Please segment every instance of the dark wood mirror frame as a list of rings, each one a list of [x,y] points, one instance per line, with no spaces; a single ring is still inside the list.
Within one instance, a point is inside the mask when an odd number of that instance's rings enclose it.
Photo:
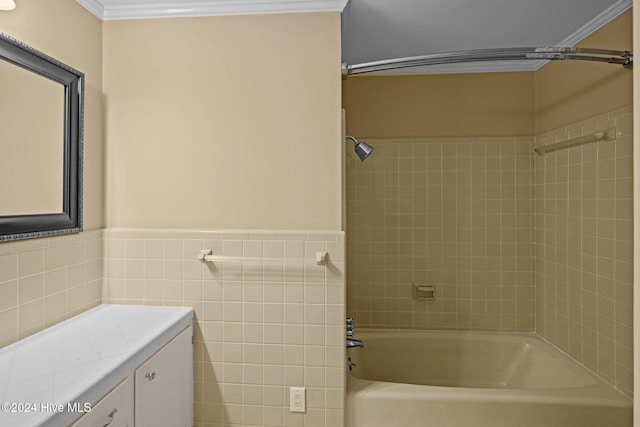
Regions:
[[[64,87],[64,116],[59,119],[63,121],[64,137],[63,174],[61,212],[0,216],[0,242],[49,236],[61,234],[76,233],[82,231],[83,159],[83,142],[84,74],[5,34],[0,33],[0,59],[21,68],[37,74],[60,84]],[[4,141],[0,139],[0,143],[13,143],[10,141]],[[10,183],[0,183],[0,185],[10,185]]]

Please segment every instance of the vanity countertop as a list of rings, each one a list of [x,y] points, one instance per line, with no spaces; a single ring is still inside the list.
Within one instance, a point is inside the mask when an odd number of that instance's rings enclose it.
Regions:
[[[128,373],[158,350],[193,321],[193,309],[180,307],[140,306],[103,304],[8,346],[0,349],[0,426],[25,427],[65,425],[78,416],[85,403],[95,402],[125,377]],[[74,402],[80,405],[69,408],[68,404]]]

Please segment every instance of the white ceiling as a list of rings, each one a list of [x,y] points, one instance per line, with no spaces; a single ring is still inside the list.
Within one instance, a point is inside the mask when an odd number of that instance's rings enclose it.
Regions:
[[[464,50],[510,47],[549,46],[572,46],[632,6],[632,0],[75,0],[101,19],[120,19],[286,12],[318,10],[342,10],[342,61],[351,64],[394,58]],[[445,66],[433,66],[426,69],[403,69],[402,72],[430,71],[524,71],[538,69],[545,61],[503,61],[490,63],[456,64]],[[608,46],[609,49],[622,50],[628,46]]]
[[[558,46],[572,46],[632,6],[632,0],[363,0],[351,0],[343,12],[342,35],[342,60],[350,65],[370,61],[456,51],[509,47]],[[433,66],[426,69],[403,69],[402,72],[433,71],[523,71],[538,69],[546,61],[503,61],[490,63],[456,64],[445,66]],[[608,46],[609,49],[623,50],[630,46]]]

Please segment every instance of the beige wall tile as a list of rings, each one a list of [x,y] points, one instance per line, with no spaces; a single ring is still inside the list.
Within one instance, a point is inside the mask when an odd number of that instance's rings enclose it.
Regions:
[[[96,230],[69,236],[53,237],[16,242],[0,243],[0,287],[0,313],[7,322],[3,324],[3,330],[0,334],[0,345],[7,345],[19,338],[25,337],[99,304],[102,298],[102,250],[95,247],[102,247],[102,231]]]
[[[627,337],[632,315],[632,307],[625,302],[630,301],[631,277],[630,268],[632,256],[629,233],[631,195],[626,177],[630,172],[630,159],[624,149],[624,135],[613,142],[602,142],[568,149],[566,155],[560,151],[539,157],[536,161],[536,181],[542,190],[535,195],[542,200],[555,199],[553,204],[545,204],[545,211],[536,211],[537,234],[545,252],[536,254],[536,291],[539,301],[545,301],[547,310],[537,310],[536,320],[537,331],[552,343],[569,352],[576,359],[630,396],[629,379],[623,376],[630,372],[615,360],[630,360],[632,353],[628,342],[622,342]],[[627,134],[631,133],[629,126],[630,113],[626,109],[569,125],[554,132],[558,136],[565,130],[581,135],[615,126]],[[565,294],[570,302],[568,306],[552,303],[562,297],[561,283],[569,283]],[[563,256],[565,238],[558,226],[567,224],[567,257]],[[554,183],[562,182],[569,190],[565,192],[552,191]],[[539,136],[536,145],[553,143],[557,140]],[[620,165],[616,162],[617,153],[624,153]],[[562,209],[562,201],[566,202],[567,210]],[[564,169],[569,167],[565,181]],[[568,324],[561,323],[562,319],[568,319]],[[567,306],[568,314],[563,311]]]
[[[0,282],[5,282],[10,280],[14,280],[18,278],[18,258],[17,254],[9,252],[12,249],[9,243],[0,244],[0,246],[8,252],[0,256]]]
[[[264,232],[258,231],[236,232],[176,232],[156,230],[108,230],[105,239],[105,277],[104,302],[194,306],[196,321],[195,351],[195,416],[199,425],[266,425],[281,426],[290,421],[306,425],[341,426],[344,394],[344,345],[343,324],[345,316],[344,238],[341,232]],[[289,415],[288,386],[307,386],[308,412],[294,417]],[[195,259],[201,249],[211,249],[218,254],[256,258],[265,257],[265,261],[221,262],[209,265]],[[317,266],[314,253],[319,250],[328,250],[329,266]]]
[[[529,185],[534,181],[530,158],[533,138],[501,138],[439,138],[369,140],[376,148],[376,156],[364,163],[349,160],[347,164],[347,257],[350,275],[348,292],[354,292],[349,305],[349,313],[360,327],[410,328],[421,329],[436,328],[510,330],[532,330],[534,326],[530,312],[520,313],[515,304],[487,304],[488,286],[505,286],[516,289],[518,273],[531,276],[533,263],[524,260],[532,253],[531,232],[517,233],[518,227],[530,227],[532,218]],[[432,284],[436,286],[437,299],[420,305],[411,296],[411,284]],[[448,293],[453,298],[447,308],[447,317],[440,314]],[[375,174],[383,175],[386,181],[374,182],[369,178]],[[510,271],[514,274],[494,274],[500,271]],[[532,304],[533,291],[527,297]],[[533,284],[529,281],[524,285],[532,288]],[[515,298],[512,290],[507,298]],[[370,296],[376,296],[372,306]],[[504,185],[511,182],[523,185]]]
[[[18,319],[17,308],[11,308],[13,309],[4,310],[0,312],[0,343],[4,346],[12,343],[16,341],[17,339]]]

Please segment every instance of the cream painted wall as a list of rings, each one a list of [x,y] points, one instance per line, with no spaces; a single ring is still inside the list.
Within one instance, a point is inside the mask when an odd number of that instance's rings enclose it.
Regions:
[[[104,203],[103,190],[104,184],[103,161],[102,108],[102,22],[73,0],[25,0],[16,2],[18,7],[13,11],[0,13],[0,31],[5,33],[77,69],[85,74],[84,178],[84,230],[97,229],[104,227]]]
[[[106,110],[107,162],[107,226],[112,227],[307,229],[341,229],[341,150],[339,13],[335,12],[303,13],[104,22],[104,89]]]
[[[535,127],[538,134],[590,117],[627,106],[632,104],[632,71],[619,66],[578,61],[551,62],[535,73],[536,96]],[[632,50],[632,12],[630,9],[582,41],[578,46],[583,47],[622,50]]]
[[[520,73],[489,73],[352,76],[343,82],[343,105],[346,111],[347,132],[360,138],[456,137],[469,136],[521,136],[533,134],[534,92],[534,73],[524,72]]]

